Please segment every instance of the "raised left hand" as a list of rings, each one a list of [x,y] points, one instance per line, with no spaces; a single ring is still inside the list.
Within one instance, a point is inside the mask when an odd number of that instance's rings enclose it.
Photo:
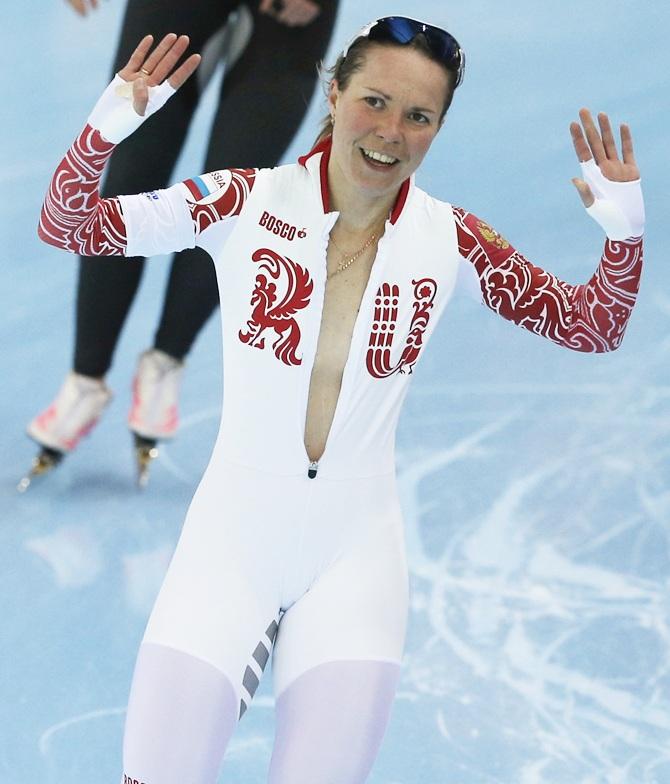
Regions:
[[[149,98],[149,88],[159,85],[166,80],[175,91],[192,75],[202,59],[199,54],[193,54],[177,67],[178,62],[188,49],[189,37],[185,35],[177,36],[174,32],[166,35],[152,51],[153,36],[147,35],[141,40],[127,63],[118,73],[123,80],[132,84],[133,107],[136,113],[142,117],[145,113]]]
[[[120,69],[98,100],[88,118],[89,125],[100,133],[109,142],[117,144],[137,130],[145,119],[159,110],[193,73],[201,60],[199,53],[188,56],[183,62],[179,62],[186,53],[189,43],[188,37],[169,33],[152,51],[153,36],[147,35],[140,42],[124,67]],[[160,139],[156,139],[154,144],[161,144]]]
[[[627,182],[639,180],[640,175],[634,156],[632,136],[629,126],[623,123],[620,127],[621,148],[623,161],[619,158],[616,144],[608,116],[604,113],[598,113],[599,131],[588,109],[581,109],[579,113],[581,124],[574,122],[569,126],[575,150],[581,164],[593,159],[604,177],[611,182]],[[591,207],[596,199],[589,185],[582,179],[576,178],[572,180],[586,208]]]

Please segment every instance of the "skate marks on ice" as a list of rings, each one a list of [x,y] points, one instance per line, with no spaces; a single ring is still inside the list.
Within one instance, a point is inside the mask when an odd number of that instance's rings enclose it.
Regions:
[[[423,451],[399,450],[401,499],[405,513],[409,564],[413,583],[410,628],[399,709],[413,716],[419,704],[442,757],[442,765],[469,784],[494,781],[542,784],[572,780],[592,784],[652,784],[670,781],[670,545],[670,494],[667,489],[670,448],[667,386],[630,383],[558,389],[438,387],[432,409],[453,412],[445,434],[436,445],[435,422],[412,422],[414,442],[425,444]]]
[[[64,591],[91,586],[98,582],[102,585],[110,560],[114,569],[119,573],[126,606],[139,616],[147,617],[152,607],[170,561],[175,545],[174,541],[165,539],[151,546],[145,546],[141,549],[105,556],[105,533],[96,534],[88,527],[73,525],[63,525],[49,535],[27,539],[24,543],[24,548],[38,557],[47,566],[56,587]]]
[[[102,546],[86,527],[65,524],[46,536],[30,538],[24,542],[25,549],[39,557],[50,569],[57,587],[62,589],[71,588],[79,588],[94,583],[102,573],[104,560]]]
[[[126,707],[103,708],[99,709],[74,716],[59,722],[46,729],[39,738],[38,746],[41,757],[47,757],[51,751],[54,739],[61,733],[65,732],[71,728],[88,722],[113,717],[125,716],[126,711]]]
[[[127,711],[127,705],[122,707],[102,708],[70,717],[59,722],[47,728],[41,735],[38,742],[39,753],[43,757],[47,757],[52,750],[52,745],[57,739],[59,735],[88,722],[97,721],[113,717],[119,717],[124,718]],[[243,758],[248,755],[253,756],[259,753],[268,757],[272,746],[270,738],[264,735],[257,735],[249,737],[233,738],[230,743],[226,753],[227,759],[235,760]],[[267,697],[261,697],[253,703],[255,708],[263,707],[274,709],[274,700]]]

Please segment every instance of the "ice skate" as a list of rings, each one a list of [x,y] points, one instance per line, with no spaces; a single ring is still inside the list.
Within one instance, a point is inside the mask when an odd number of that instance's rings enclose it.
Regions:
[[[41,450],[34,460],[29,473],[18,483],[17,490],[24,492],[36,477],[48,473],[60,463],[65,455],[75,449],[81,439],[90,432],[113,396],[103,381],[71,372],[67,376],[55,400],[28,425],[27,434],[41,446]]]
[[[178,427],[178,399],[184,363],[157,349],[151,349],[141,354],[133,383],[133,400],[128,422],[134,437],[134,446],[139,487],[145,487],[148,482],[151,463],[158,457],[158,441],[174,437]]]

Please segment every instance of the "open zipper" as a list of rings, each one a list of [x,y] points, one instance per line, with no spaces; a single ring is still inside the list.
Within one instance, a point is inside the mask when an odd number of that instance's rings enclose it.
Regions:
[[[310,385],[321,329],[325,297],[326,283],[324,279],[323,294],[319,318],[319,327],[312,349],[306,395],[303,408],[304,413],[302,437],[302,443],[308,463],[307,476],[310,480],[317,478],[319,464],[327,450],[329,442],[333,435],[334,427],[338,421],[338,414],[342,406],[343,391],[348,391],[347,382],[348,375],[352,372],[350,367],[354,361],[352,356],[357,337],[357,331],[360,331],[360,321],[372,312],[367,305],[368,300],[375,295],[370,294],[371,289],[376,292],[381,269],[383,265],[379,261],[383,254],[380,250],[384,245],[391,222],[387,220],[385,225],[384,232],[379,241],[377,251],[355,320],[351,338],[351,342],[342,375],[342,380],[331,425],[321,457],[316,461],[311,461],[304,446],[307,408]],[[337,219],[331,225],[326,236],[323,250],[324,262],[324,268],[327,268],[327,250],[330,233]],[[359,351],[356,358],[358,360],[361,352]]]

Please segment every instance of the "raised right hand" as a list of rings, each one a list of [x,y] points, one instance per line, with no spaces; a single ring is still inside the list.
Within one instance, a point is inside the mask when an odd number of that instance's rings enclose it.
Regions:
[[[640,183],[640,173],[635,160],[632,136],[629,126],[622,123],[620,130],[622,155],[620,159],[614,136],[608,116],[602,112],[598,116],[598,130],[589,111],[583,108],[579,113],[581,124],[573,122],[570,127],[574,146],[582,171],[582,178],[574,178],[573,182],[589,215],[604,229],[608,238],[615,241],[637,238],[643,235],[645,219],[644,203]]]
[[[634,155],[632,135],[628,125],[622,124],[620,128],[622,157],[620,161],[609,117],[604,113],[597,114],[600,131],[596,127],[590,112],[586,109],[581,109],[579,113],[581,124],[574,122],[569,126],[577,158],[582,165],[593,160],[606,180],[613,182],[629,182],[639,180],[640,174]],[[595,202],[595,197],[588,183],[582,179],[574,178],[573,183],[577,189],[585,207],[589,208]]]
[[[117,73],[123,80],[132,84],[133,108],[138,115],[144,116],[149,98],[149,87],[157,86],[166,80],[175,91],[190,77],[199,65],[201,58],[200,54],[193,54],[177,67],[177,63],[187,50],[189,43],[189,37],[185,35],[178,36],[171,32],[163,38],[152,52],[153,35],[148,35],[143,38],[131,56],[128,63]]]

